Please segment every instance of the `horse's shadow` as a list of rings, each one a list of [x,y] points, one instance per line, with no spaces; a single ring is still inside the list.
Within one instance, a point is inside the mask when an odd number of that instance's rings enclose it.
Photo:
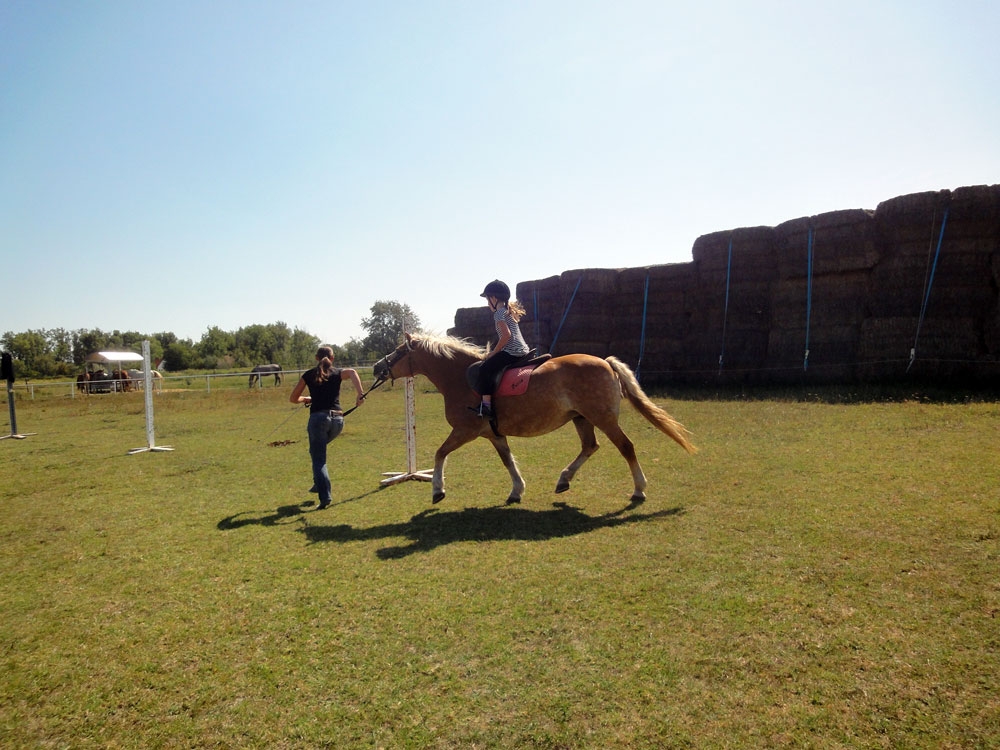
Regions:
[[[382,560],[399,559],[418,552],[428,552],[443,545],[466,541],[539,541],[587,533],[600,529],[654,520],[683,513],[683,508],[679,507],[648,513],[625,515],[638,506],[632,504],[611,513],[591,517],[578,508],[559,502],[549,510],[533,510],[520,507],[499,506],[442,512],[436,509],[423,510],[406,522],[386,524],[364,528],[347,525],[321,526],[305,523],[301,529],[310,543],[333,542],[343,543],[403,537],[410,540],[409,544],[381,548],[375,553]]]

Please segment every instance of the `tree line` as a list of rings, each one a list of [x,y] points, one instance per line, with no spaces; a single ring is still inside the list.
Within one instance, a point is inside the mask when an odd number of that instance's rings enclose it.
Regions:
[[[129,351],[141,353],[141,341],[149,340],[151,358],[161,371],[221,370],[226,371],[249,369],[258,364],[279,363],[285,369],[304,369],[314,365],[316,349],[323,343],[330,343],[334,350],[336,361],[342,365],[356,365],[376,360],[396,346],[404,331],[420,331],[420,320],[407,305],[394,301],[378,301],[370,308],[371,315],[360,321],[366,336],[340,345],[322,341],[312,334],[299,328],[291,328],[283,322],[249,325],[234,331],[225,331],[216,326],[209,327],[198,342],[180,338],[171,332],[146,333],[114,330],[109,332],[98,329],[39,329],[16,333],[8,330],[0,339],[0,348],[12,356],[18,379],[54,377],[73,378],[82,371],[87,357],[97,351]]]

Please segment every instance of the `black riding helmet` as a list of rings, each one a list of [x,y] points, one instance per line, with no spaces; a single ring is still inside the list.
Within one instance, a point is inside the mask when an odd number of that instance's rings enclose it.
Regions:
[[[509,301],[511,294],[510,290],[507,284],[497,279],[488,283],[480,296],[486,298],[492,296],[497,298],[505,303]]]

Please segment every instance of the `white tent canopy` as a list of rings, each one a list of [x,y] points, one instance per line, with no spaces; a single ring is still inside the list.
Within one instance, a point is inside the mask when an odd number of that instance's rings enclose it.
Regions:
[[[89,354],[85,361],[86,363],[101,364],[115,364],[139,362],[143,362],[143,356],[134,352],[124,352],[105,351]]]

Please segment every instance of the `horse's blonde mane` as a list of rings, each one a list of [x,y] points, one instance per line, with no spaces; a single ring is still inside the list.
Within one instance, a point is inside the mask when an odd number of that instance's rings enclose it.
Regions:
[[[467,340],[450,336],[425,333],[411,335],[412,341],[417,342],[432,355],[452,359],[457,352],[478,359],[483,359],[487,353],[485,348],[475,345]]]

